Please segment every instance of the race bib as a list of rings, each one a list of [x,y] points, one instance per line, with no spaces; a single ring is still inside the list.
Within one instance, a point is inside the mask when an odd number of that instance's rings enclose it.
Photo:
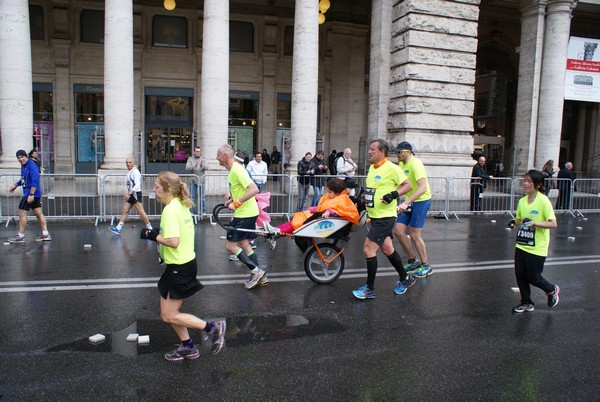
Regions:
[[[370,188],[366,187],[364,191],[363,195],[366,207],[374,207],[375,188]]]
[[[518,230],[517,234],[516,243],[521,245],[530,246],[532,247],[535,246],[535,229],[534,227],[526,228],[522,226]]]

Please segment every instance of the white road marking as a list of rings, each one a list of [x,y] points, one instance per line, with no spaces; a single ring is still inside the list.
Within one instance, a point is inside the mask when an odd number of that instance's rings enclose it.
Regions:
[[[141,278],[114,278],[67,280],[8,281],[0,283],[0,293],[34,292],[53,291],[94,290],[149,288],[155,287],[160,277],[145,277]],[[455,263],[437,264],[433,266],[436,275],[446,273],[470,271],[479,271],[503,269],[513,269],[513,260],[497,260],[495,261],[461,262]],[[217,275],[202,275],[197,277],[205,286],[238,284],[247,279],[248,274],[219,274]],[[600,255],[547,258],[545,266],[564,265],[566,261],[570,265],[575,265],[600,263]],[[291,272],[268,272],[269,282],[293,282],[310,281],[304,271],[295,271]],[[363,278],[366,274],[366,268],[356,268],[352,269],[345,269],[342,275],[338,280],[346,279]],[[378,276],[392,276],[398,274],[393,267],[379,267]]]

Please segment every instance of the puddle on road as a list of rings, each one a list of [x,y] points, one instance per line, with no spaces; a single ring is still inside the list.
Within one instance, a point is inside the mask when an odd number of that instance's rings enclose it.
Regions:
[[[347,328],[335,320],[317,317],[310,319],[301,315],[283,315],[279,316],[233,317],[227,319],[226,348],[234,348],[258,343],[275,341],[342,332]],[[93,344],[86,338],[69,343],[48,348],[46,352],[60,352],[64,351],[112,353],[127,356],[133,356],[145,354],[162,353],[175,346],[177,339],[171,327],[159,320],[138,320],[127,327],[111,334],[106,334],[106,340],[97,344]],[[127,335],[137,333],[141,335],[149,335],[151,342],[147,345],[139,345],[135,342],[126,341]],[[200,341],[200,331],[190,331],[196,342]],[[203,348],[209,349],[208,342],[202,341]]]

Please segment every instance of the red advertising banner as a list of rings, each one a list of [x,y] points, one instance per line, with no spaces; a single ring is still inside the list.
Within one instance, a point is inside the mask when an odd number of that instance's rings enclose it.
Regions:
[[[577,37],[572,36],[569,41],[566,64],[565,83],[565,99],[592,102],[600,102],[600,48],[599,50],[600,40],[596,39]]]

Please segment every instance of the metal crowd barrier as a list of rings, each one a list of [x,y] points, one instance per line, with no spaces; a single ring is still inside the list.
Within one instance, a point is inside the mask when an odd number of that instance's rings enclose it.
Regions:
[[[126,174],[110,174],[101,176],[102,197],[104,209],[102,217],[103,220],[110,219],[110,224],[112,225],[119,220],[123,207],[126,202],[124,198],[128,191]],[[147,215],[151,219],[155,219],[160,217],[162,213],[162,205],[156,198],[153,188],[158,175],[156,174],[142,174],[142,198],[141,202]],[[198,183],[199,177],[196,175],[179,175],[180,179],[187,184],[189,190],[192,191],[192,182]],[[129,217],[139,217],[139,215],[133,207],[129,213]],[[196,197],[198,197],[201,188],[198,187],[196,191]],[[193,199],[195,194],[190,194]]]
[[[575,179],[571,189],[571,212],[583,216],[583,212],[596,212],[600,211],[600,179],[588,179],[583,178],[579,179]]]
[[[291,208],[290,176],[283,174],[268,174],[267,179],[261,188],[263,193],[269,192],[271,194],[270,199],[270,206],[267,210],[270,216],[280,216],[289,217]],[[228,173],[205,174],[201,178],[204,184],[203,189],[205,196],[204,212],[200,214],[200,219],[211,218],[214,207],[225,202],[225,195],[229,192],[227,179]]]
[[[46,218],[80,218],[95,219],[96,225],[103,214],[103,207],[98,175],[45,174],[40,177],[43,195],[41,200],[42,210]],[[12,193],[0,196],[0,218],[7,217],[6,227],[13,218],[18,220],[17,211],[19,203],[22,197],[22,190],[20,186]],[[9,187],[20,179],[20,175],[3,175],[1,182],[7,182]]]
[[[102,175],[60,174],[46,174],[41,176],[43,196],[42,201],[42,211],[47,218],[93,219],[96,223],[110,219],[111,224],[119,218],[125,202],[124,197],[127,191],[125,174]],[[428,177],[432,194],[432,205],[428,214],[446,217],[480,213],[495,214],[514,214],[518,201],[523,195],[523,178],[494,178],[486,181],[485,186],[469,177],[458,178]],[[547,193],[557,213],[569,213],[573,216],[600,212],[600,179],[577,179],[572,182],[568,179],[553,179],[546,179],[554,188],[548,189]],[[198,202],[194,216],[196,220],[210,217],[215,206],[224,202],[224,194],[228,191],[227,172],[202,175],[180,175]],[[297,175],[269,174],[261,192],[271,192],[270,206],[266,211],[272,216],[280,216],[288,219],[297,211],[298,203]],[[6,221],[6,225],[18,218],[17,211],[22,195],[21,187],[10,194],[7,189],[21,178],[18,174],[2,174],[0,178],[0,222]],[[152,220],[161,216],[162,206],[156,199],[153,188],[157,175],[143,175],[142,203],[146,212]],[[366,176],[353,176],[359,187],[365,187]],[[311,205],[314,194],[312,185],[307,200],[307,206]],[[338,176],[322,176],[324,184],[330,178]],[[129,216],[136,216],[137,212],[132,208]],[[29,219],[35,219],[31,213]]]
[[[513,183],[511,178],[495,178],[486,180],[485,183],[470,177],[464,177],[462,178],[448,178],[448,214],[458,218],[458,214],[476,214],[480,213],[509,214],[513,211]]]

